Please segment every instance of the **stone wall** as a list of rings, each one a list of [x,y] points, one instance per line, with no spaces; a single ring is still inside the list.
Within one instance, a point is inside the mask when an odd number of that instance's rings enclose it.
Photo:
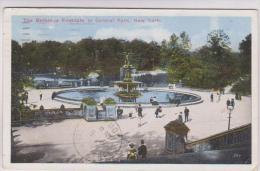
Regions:
[[[218,134],[199,140],[192,142],[186,144],[186,150],[190,152],[200,152],[214,150],[220,150],[234,148],[246,147],[251,148],[251,123],[247,125],[241,126],[230,130],[228,131],[222,132]]]

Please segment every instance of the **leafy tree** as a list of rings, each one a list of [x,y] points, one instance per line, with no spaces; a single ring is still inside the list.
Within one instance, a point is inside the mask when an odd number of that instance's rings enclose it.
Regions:
[[[184,82],[185,84],[188,80],[188,74],[190,71],[190,53],[189,51],[191,47],[189,36],[184,32],[183,32],[178,36],[174,34],[172,35],[171,36],[169,41],[163,41],[162,44],[161,48],[162,66],[163,67],[167,68],[167,69],[169,76],[169,81],[172,82],[179,82],[180,80]]]
[[[211,68],[214,72],[215,73],[213,78],[211,81],[213,84],[213,88],[221,89],[230,84],[236,79],[235,60],[234,56],[232,56],[230,45],[230,41],[228,35],[222,30],[215,30],[208,34],[208,56],[209,57],[205,58],[204,62],[209,64],[213,64],[216,66]]]
[[[244,40],[241,40],[243,41],[239,44],[240,56],[240,66],[241,74],[247,74],[251,75],[251,34],[250,34],[246,36]]]
[[[11,84],[11,119],[13,120],[17,120],[21,119],[22,113],[25,109],[23,96],[24,98],[26,93],[24,89],[24,85],[28,82],[26,75],[26,62],[25,57],[21,54],[23,54],[21,46],[16,41],[12,41],[12,45],[11,43],[12,49],[12,59],[11,63],[12,67]]]
[[[237,93],[242,95],[246,95],[251,94],[251,34],[250,34],[245,37],[245,38],[239,45],[239,51],[240,49],[239,58],[239,66],[238,64],[240,74],[238,75],[240,75],[239,79],[235,82],[231,90],[232,92]]]

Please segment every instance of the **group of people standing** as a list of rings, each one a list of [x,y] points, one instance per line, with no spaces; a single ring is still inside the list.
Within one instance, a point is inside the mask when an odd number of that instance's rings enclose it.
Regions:
[[[142,118],[143,116],[143,109],[141,105],[142,104],[138,104],[137,108],[136,106],[136,111],[139,118]],[[189,116],[190,110],[186,107],[185,106],[184,113],[184,122],[188,122],[189,120]],[[159,113],[163,112],[162,111],[162,107],[160,106],[159,105],[156,109],[154,115],[155,113],[155,118],[160,118],[159,115]],[[122,118],[123,110],[124,109],[122,109],[119,107],[118,106],[117,113],[117,117],[118,119]],[[182,122],[183,122],[183,118],[182,113],[184,112],[180,112],[178,119]]]
[[[217,102],[219,102],[221,99],[221,93],[219,92],[217,92],[217,98],[218,98]],[[210,101],[213,102],[214,102],[214,94],[212,92],[210,96]]]
[[[143,109],[140,103],[136,109],[138,114],[138,117],[142,118],[143,116],[143,112],[142,114]],[[155,111],[155,117],[158,118],[159,118],[159,113],[162,112],[162,107],[160,106],[158,106]]]
[[[144,140],[141,140],[141,144],[138,148],[137,151],[134,144],[132,143],[129,144],[129,148],[127,154],[127,160],[133,160],[142,159],[146,159],[147,152],[147,148],[145,144],[144,145]]]
[[[232,107],[233,110],[235,106],[235,101],[233,97],[230,101],[229,97],[226,102],[226,106],[228,110],[230,106],[231,107]],[[210,96],[210,101],[213,102],[214,102],[214,96],[212,92]],[[217,94],[219,97],[220,94],[221,93]]]
[[[189,114],[190,110],[186,107],[185,106],[184,113],[184,122],[188,122],[189,120]],[[183,122],[183,115],[182,117],[183,113],[184,112],[180,112],[179,117],[178,115],[178,120],[181,122]]]
[[[235,102],[233,97],[231,100],[229,98],[226,102],[227,108],[228,110],[229,106],[231,106],[233,110],[235,106]]]

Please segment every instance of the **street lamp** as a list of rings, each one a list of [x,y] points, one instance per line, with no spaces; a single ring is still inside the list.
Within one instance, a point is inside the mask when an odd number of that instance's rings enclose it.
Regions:
[[[230,127],[231,115],[233,108],[233,106],[228,106],[229,114],[228,119],[229,117],[228,126],[228,130],[230,130]]]

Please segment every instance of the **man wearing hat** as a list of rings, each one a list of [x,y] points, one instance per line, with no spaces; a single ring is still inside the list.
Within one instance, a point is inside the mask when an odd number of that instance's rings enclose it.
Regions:
[[[141,144],[138,149],[138,155],[139,155],[141,159],[145,159],[147,154],[147,148],[145,144],[144,145],[144,140],[141,140]]]

